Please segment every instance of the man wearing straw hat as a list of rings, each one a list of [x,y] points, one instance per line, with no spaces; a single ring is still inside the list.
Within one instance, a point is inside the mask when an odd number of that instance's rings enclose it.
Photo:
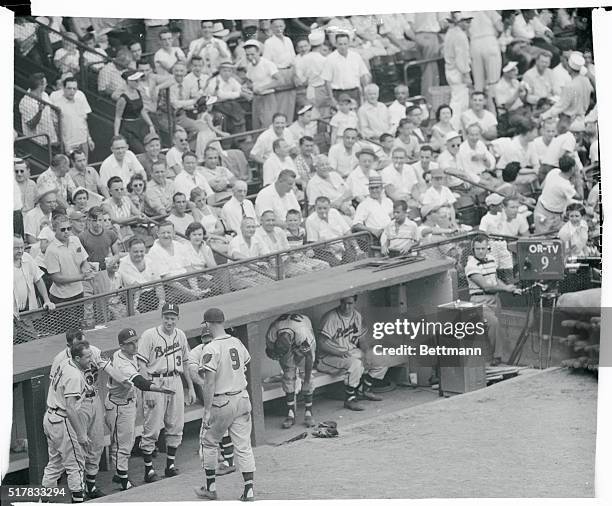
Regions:
[[[444,40],[444,49],[445,71],[447,81],[451,89],[451,99],[449,104],[453,111],[453,120],[455,128],[459,128],[461,114],[468,108],[469,96],[468,85],[471,85],[471,63],[469,42],[467,34],[472,17],[462,12],[454,11],[448,21],[451,25],[446,34]]]
[[[371,174],[368,183],[369,195],[357,207],[353,220],[352,231],[354,232],[367,231],[377,238],[380,237],[384,229],[391,221],[391,216],[393,212],[393,202],[383,194],[383,182],[381,177],[376,174]]]

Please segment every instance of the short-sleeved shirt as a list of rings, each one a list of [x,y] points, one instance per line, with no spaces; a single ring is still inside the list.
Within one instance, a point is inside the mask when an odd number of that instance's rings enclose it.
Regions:
[[[275,214],[275,218],[279,221],[285,221],[287,213],[290,209],[301,210],[293,189],[281,197],[278,193],[274,184],[270,185],[265,187],[258,193],[255,204],[255,208],[256,212],[259,217],[267,210],[272,210]]]
[[[62,117],[62,129],[63,141],[67,150],[87,142],[89,132],[87,122],[87,115],[91,113],[91,109],[89,104],[85,95],[81,92],[76,94],[73,100],[69,100],[62,94],[54,98],[54,104],[60,109]]]
[[[19,103],[19,111],[21,116],[22,128],[22,133],[26,136],[45,134],[49,135],[49,142],[54,143],[58,141],[57,137],[55,123],[57,120],[55,112],[47,104],[43,109],[39,122],[34,128],[30,128],[27,123],[37,115],[39,110],[39,101],[25,94]],[[37,143],[43,145],[47,144],[47,139],[44,137],[38,137],[31,139]],[[42,92],[41,99],[49,104],[50,98],[46,92]]]
[[[346,352],[358,347],[359,339],[365,335],[366,329],[363,327],[361,314],[355,309],[350,316],[344,316],[340,314],[339,308],[335,308],[328,312],[321,318],[320,329],[320,338],[325,341],[327,345],[332,346]],[[327,354],[319,345],[318,349],[320,358],[324,358]]]
[[[482,118],[476,115],[476,113],[472,109],[468,109],[462,113],[461,117],[461,121],[464,129],[475,123],[476,123],[482,128],[483,132],[485,132],[492,127],[496,127],[498,123],[496,115],[487,110],[482,110],[483,115]]]
[[[148,374],[171,373],[183,373],[185,365],[189,363],[189,347],[186,336],[181,329],[175,328],[171,335],[167,335],[160,327],[156,327],[145,330],[138,342],[138,354],[142,356],[147,362],[146,367]]]
[[[147,358],[137,354],[132,358],[128,358],[121,350],[117,350],[113,355],[111,363],[117,373],[125,377],[131,383],[127,385],[118,382],[109,376],[107,387],[110,399],[114,401],[128,401],[135,398],[136,389],[132,383],[135,377],[140,375],[138,363],[138,360],[142,360],[147,365]]]
[[[306,229],[306,237],[308,242],[316,242],[327,241],[341,237],[350,233],[350,226],[348,223],[336,209],[330,208],[328,213],[328,217],[327,221],[322,220],[315,212],[311,213],[305,221]],[[339,244],[342,251],[344,250],[343,245]]]
[[[59,371],[54,376],[50,384],[47,399],[47,406],[52,409],[59,409],[61,416],[65,416],[66,406],[66,399],[73,396],[77,401],[77,410],[81,400],[92,390],[87,384],[83,371],[76,366],[72,360],[66,360],[62,365]]]
[[[389,241],[389,248],[395,250],[401,250],[405,248],[414,246],[418,239],[419,234],[417,224],[409,219],[405,219],[404,223],[400,225],[394,220],[385,227],[381,236],[381,244],[385,243],[388,238]]]
[[[401,173],[396,169],[394,165],[390,165],[384,168],[381,172],[382,179],[385,186],[390,185],[394,187],[398,191],[403,194],[410,194],[414,186],[415,185],[422,181],[422,176],[417,173],[417,169],[413,165],[404,164]]]
[[[90,365],[87,369],[82,371],[85,381],[87,385],[89,394],[97,393],[99,374],[102,371],[110,364],[110,360],[104,357],[100,349],[94,345],[90,345],[91,357]],[[54,377],[58,374],[66,362],[71,360],[70,348],[66,348],[57,354],[54,359],[50,371],[50,378],[53,382]]]
[[[572,132],[567,132],[553,138],[548,146],[542,159],[542,163],[557,167],[558,167],[561,156],[567,152],[574,152],[576,148],[576,139]]]
[[[341,111],[337,111],[333,116],[330,121],[330,125],[336,128],[336,133],[337,143],[342,138],[345,129],[350,128],[359,129],[359,120],[356,111],[350,111],[346,114]]]
[[[161,75],[167,76],[171,74],[160,64],[163,63],[166,67],[170,68],[176,63],[180,60],[185,62],[186,58],[184,53],[181,48],[173,47],[171,51],[167,52],[165,49],[161,48],[155,53],[154,57],[154,61],[156,65],[156,72]]]
[[[246,77],[257,87],[268,86],[272,81],[272,76],[278,73],[278,68],[273,62],[263,57],[259,61],[255,66],[250,63],[247,64],[247,70]]]
[[[214,395],[232,393],[242,391],[246,389],[247,383],[245,372],[246,366],[250,361],[250,354],[246,348],[238,338],[226,335],[214,339],[204,347],[200,364],[199,365],[199,370],[211,371],[216,373],[215,378]]]
[[[480,299],[478,300],[488,305],[492,305],[495,304],[497,299],[496,294],[484,294],[483,290],[472,280],[472,276],[476,274],[482,275],[486,286],[495,287],[498,285],[497,270],[497,262],[491,255],[487,255],[484,260],[478,260],[473,256],[469,256],[465,269],[465,274],[468,281],[468,287],[470,296],[482,296],[487,297],[491,300],[484,300]]]
[[[543,183],[542,190],[539,201],[546,210],[556,213],[563,213],[572,199],[576,194],[575,188],[569,180],[561,176],[561,169],[552,169],[547,175]]]
[[[345,182],[337,172],[330,172],[326,179],[321,178],[318,174],[315,174],[308,183],[307,188],[308,201],[309,205],[315,205],[316,199],[320,196],[324,196],[328,198],[333,202],[341,197],[348,192],[348,188]]]
[[[393,211],[393,203],[390,198],[384,197],[379,201],[367,196],[357,207],[353,220],[353,224],[363,224],[367,227],[377,229],[384,229],[391,221],[391,215]]]
[[[77,187],[82,187],[94,193],[99,193],[99,187],[102,186],[99,175],[96,170],[92,167],[86,167],[84,172],[81,172],[75,169],[74,168],[70,170],[69,174],[72,179],[74,183]]]
[[[45,254],[45,264],[50,275],[59,273],[63,276],[77,276],[81,275],[80,265],[88,259],[88,255],[77,236],[69,236],[68,245],[62,244],[59,240],[55,239],[50,242]],[[54,282],[50,289],[50,293],[54,296],[60,298],[69,298],[83,293],[83,285],[81,281],[76,281],[68,283],[58,284]]]
[[[105,258],[112,254],[112,245],[116,243],[118,239],[118,234],[113,230],[103,230],[103,232],[97,235],[93,234],[88,228],[78,236],[89,257],[89,260],[93,262],[98,262],[100,270],[106,270]]]
[[[332,89],[345,90],[357,88],[361,86],[361,78],[369,74],[363,58],[355,51],[349,49],[347,56],[342,56],[337,50],[331,53],[326,59],[322,74],[323,79],[331,84]]]
[[[313,351],[316,347],[315,337],[311,321],[306,315],[294,313],[296,314],[286,314],[282,315],[271,324],[266,335],[266,344],[270,347],[274,346],[280,332],[288,332],[291,336],[291,351],[303,354]]]
[[[29,254],[24,253],[22,259],[22,263],[21,267],[14,267],[14,283],[13,287],[14,303],[15,308],[19,311],[38,309],[38,303],[36,298],[35,285],[42,277],[43,273]]]

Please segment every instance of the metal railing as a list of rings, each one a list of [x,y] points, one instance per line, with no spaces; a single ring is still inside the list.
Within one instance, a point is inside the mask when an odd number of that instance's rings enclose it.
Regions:
[[[260,257],[227,263],[219,266],[170,276],[158,281],[97,294],[97,289],[104,286],[108,276],[105,271],[98,273],[92,282],[84,282],[85,292],[94,294],[77,301],[59,304],[53,312],[42,309],[22,312],[14,321],[13,343],[18,344],[58,334],[75,327],[92,328],[106,322],[156,310],[166,301],[181,304],[241,290],[258,285],[273,283],[280,280],[327,269],[331,267],[352,262],[372,255],[372,237],[366,231],[331,240],[310,244]]]
[[[47,145],[58,144],[63,152],[63,120],[61,111],[58,107],[43,99],[18,86],[14,86],[14,93],[15,97],[14,106],[14,120],[15,126],[20,126],[17,130],[25,136],[30,137],[39,145],[44,146],[45,144],[34,139],[36,137],[41,137],[41,134],[46,134]],[[26,124],[40,113],[40,117],[36,126],[33,127]],[[32,131],[36,133],[29,133]]]
[[[43,165],[50,166],[53,154],[48,134],[35,134],[37,135],[21,136],[17,137],[14,141],[14,155],[22,158],[25,160],[31,159]],[[46,159],[42,160],[31,153],[31,145],[26,148],[21,148],[20,145],[39,137],[45,137],[47,141],[41,144],[41,153],[46,153]],[[35,180],[38,176],[38,174],[31,175],[31,179]]]

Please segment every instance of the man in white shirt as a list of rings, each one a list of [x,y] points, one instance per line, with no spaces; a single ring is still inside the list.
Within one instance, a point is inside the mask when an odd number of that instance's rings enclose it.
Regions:
[[[501,51],[497,38],[499,33],[503,31],[503,23],[500,13],[494,10],[484,10],[471,12],[473,18],[469,29],[470,41],[470,50],[472,62],[472,73],[474,80],[474,89],[478,91],[488,91],[499,79],[501,71],[502,59]]]
[[[407,254],[418,243],[419,235],[417,224],[413,221],[407,218],[408,205],[405,200],[394,201],[393,208],[393,220],[384,228],[380,238],[381,248],[381,253],[385,256],[395,256]]]
[[[239,133],[245,131],[245,111],[241,104],[235,100],[243,96],[248,99],[252,97],[247,89],[243,90],[242,86],[238,80],[233,75],[235,67],[231,60],[224,60],[219,63],[217,76],[210,78],[206,87],[205,95],[216,97],[218,101],[215,105],[215,110],[224,115],[225,120],[224,125],[224,129],[231,134]]]
[[[246,198],[247,194],[247,186],[246,182],[238,180],[232,188],[232,197],[223,206],[221,213],[221,219],[227,229],[236,232],[240,231],[242,221],[246,217],[253,218],[257,224],[257,216],[252,202]]]
[[[388,197],[384,196],[383,189],[383,183],[381,177],[377,175],[372,175],[369,179],[368,185],[369,195],[358,205],[353,219],[352,232],[366,231],[370,232],[377,240],[381,235],[384,229],[391,221],[391,216],[393,212],[393,202]]]
[[[466,139],[459,148],[457,156],[457,169],[466,173],[473,181],[478,181],[480,176],[483,172],[495,169],[495,158],[488,150],[481,138],[482,131],[479,124],[475,123],[467,127],[466,135]]]
[[[178,47],[174,47],[174,37],[172,33],[169,29],[164,29],[159,34],[161,48],[154,54],[154,61],[156,69],[156,73],[160,75],[169,75],[172,71],[173,66],[178,62],[185,62],[186,58],[182,50]]]
[[[266,186],[273,183],[282,170],[292,170],[297,176],[297,172],[292,158],[288,155],[289,147],[287,143],[284,139],[275,139],[272,146],[274,152],[265,160],[263,167],[263,185]]]
[[[78,148],[82,150],[87,156],[90,148],[96,148],[90,135],[87,120],[88,114],[92,112],[85,94],[79,91],[76,78],[72,77],[66,77],[63,82],[62,94],[52,96],[53,104],[60,108],[62,119],[62,133],[64,146],[64,150],[67,154]]]
[[[276,97],[275,88],[279,86],[282,79],[278,67],[272,62],[261,55],[262,50],[261,43],[253,38],[244,43],[243,47],[247,58],[247,72],[246,76],[252,84],[253,97],[252,104],[252,125],[254,129],[265,128],[269,126],[272,122],[274,113],[278,111],[278,105]]]
[[[409,88],[404,84],[399,84],[394,89],[395,101],[388,106],[390,128],[389,133],[394,134],[396,133],[400,120],[406,117],[406,108],[412,105],[412,102],[408,102],[407,100],[409,96]]]
[[[392,152],[392,163],[380,171],[386,195],[394,201],[403,200],[409,205],[415,207],[418,205],[419,193],[425,189],[425,184],[422,178],[422,173],[419,173],[413,165],[406,164],[406,154],[404,148],[395,148]]]
[[[211,75],[218,70],[219,63],[223,60],[231,59],[231,53],[226,43],[221,39],[213,37],[213,29],[214,25],[213,21],[201,20],[201,37],[192,41],[189,45],[187,60],[187,64],[191,63],[196,56],[201,58],[203,62],[203,70],[206,74]]]
[[[315,29],[309,34],[308,39],[310,46],[310,51],[296,61],[296,75],[298,83],[306,86],[306,100],[313,104],[319,117],[325,117],[329,116],[331,103],[332,98],[326,85],[323,76],[323,72],[327,56],[322,53],[328,49],[324,46],[325,36],[325,31],[322,29]]]
[[[201,173],[204,175],[214,194],[215,198],[215,203],[229,196],[229,191],[237,179],[233,173],[227,168],[220,164],[220,152],[214,147],[209,145],[204,154],[204,165],[201,169]]]
[[[471,107],[464,112],[461,116],[462,129],[465,131],[470,124],[477,123],[481,126],[483,133],[483,138],[490,141],[497,138],[497,125],[498,123],[495,114],[485,109],[486,103],[486,96],[484,92],[480,91],[474,91],[471,96]]]
[[[191,71],[184,77],[183,82],[184,87],[188,90],[193,90],[198,93],[205,94],[206,85],[211,76],[204,72],[204,62],[201,56],[194,56],[191,61]]]
[[[207,198],[213,196],[214,193],[205,176],[197,165],[197,156],[191,152],[186,152],[183,156],[183,170],[178,174],[174,180],[174,191],[183,193],[184,195],[189,196],[194,188],[200,188],[205,194]]]
[[[557,125],[556,127],[557,120],[552,118],[545,121],[544,122],[540,129],[541,135],[533,140],[532,145],[538,159],[540,165],[542,164],[549,146],[552,141],[557,135]]]
[[[337,107],[337,99],[343,93],[349,95],[359,106],[361,103],[361,88],[370,82],[370,74],[363,59],[356,51],[349,49],[349,36],[345,33],[341,33],[336,36],[336,50],[327,57],[323,71],[323,77],[330,93],[333,97],[333,104]]]
[[[276,225],[284,229],[287,212],[291,209],[302,211],[293,190],[295,184],[296,174],[289,170],[282,170],[276,181],[260,190],[256,198],[255,205],[255,210],[259,218],[265,210],[271,210],[275,211]]]
[[[315,167],[316,173],[308,183],[306,192],[308,197],[308,202],[311,209],[314,207],[317,199],[322,196],[326,197],[329,201],[331,206],[347,216],[354,216],[354,210],[351,204],[352,195],[347,185],[340,175],[332,169],[328,158],[324,155],[318,155],[315,159]]]
[[[541,184],[550,170],[559,166],[559,161],[562,156],[567,155],[576,158],[575,154],[577,145],[576,138],[571,131],[566,131],[554,137],[550,142],[544,154],[538,175]],[[565,129],[562,125],[557,125],[557,129],[561,131]]]
[[[374,151],[369,147],[364,147],[357,153],[358,165],[349,175],[346,180],[347,185],[351,193],[353,200],[360,202],[369,196],[369,180],[371,175],[375,170],[378,157]]]
[[[538,200],[534,211],[535,233],[539,235],[558,231],[563,223],[563,215],[568,205],[572,203],[582,203],[578,200],[576,191],[570,180],[574,173],[576,164],[574,158],[568,155],[564,155],[559,160],[559,169],[553,169],[547,174],[542,186],[542,192]]]
[[[552,69],[553,81],[554,85],[553,90],[553,96],[560,96],[562,90],[565,86],[571,82],[571,77],[568,71],[568,62],[569,58],[573,52],[572,50],[566,50],[562,52],[560,59],[560,63]]]
[[[140,173],[146,180],[147,176],[145,170],[137,159],[135,154],[128,150],[128,145],[124,137],[119,135],[112,138],[111,143],[111,150],[112,154],[103,161],[100,170],[100,181],[102,185],[107,185],[109,179],[114,176],[118,176],[125,182],[129,182],[133,174]]]
[[[318,242],[329,241],[350,234],[350,226],[346,219],[335,209],[331,207],[330,200],[325,196],[320,195],[315,201],[314,210],[305,221],[306,235],[307,242]],[[346,252],[346,248],[344,244],[338,242],[325,246],[325,248],[317,248],[314,255],[319,259],[328,262],[332,267],[342,263]]]
[[[379,97],[379,88],[376,84],[370,83],[364,87],[365,102],[359,107],[358,114],[361,133],[364,138],[377,141],[384,133],[389,133],[391,129],[389,118],[389,112],[384,104],[378,101]]]
[[[469,98],[468,86],[471,82],[471,64],[469,40],[467,35],[472,17],[465,13],[459,12],[452,12],[448,21],[451,25],[444,37],[444,50],[445,72],[446,78],[451,90],[450,106],[454,113],[451,122],[455,128],[459,129],[461,114],[468,108]]]
[[[457,157],[462,141],[461,136],[458,132],[448,132],[445,138],[446,147],[440,154],[437,159],[438,167],[444,171],[449,169],[454,170],[458,170]],[[462,186],[463,182],[457,178],[452,176],[448,176],[447,183],[450,188],[456,188]]]
[[[527,89],[524,84],[520,83],[517,78],[518,76],[518,64],[514,61],[510,61],[502,70],[502,77],[494,87],[495,98],[498,109],[505,112],[513,111],[522,107],[527,95]]]
[[[182,171],[182,158],[184,154],[190,150],[187,133],[182,127],[176,127],[173,139],[173,146],[166,152],[165,160],[172,179]]]
[[[278,86],[281,88],[294,88],[295,64],[296,56],[292,41],[288,37],[284,36],[285,27],[285,23],[283,19],[272,19],[270,27],[272,32],[271,36],[267,38],[264,44],[263,57],[272,62],[278,69]],[[276,92],[277,111],[285,113],[289,122],[293,121],[295,108],[296,94],[295,89]]]
[[[528,87],[526,102],[534,106],[543,98],[550,98],[554,97],[554,75],[550,68],[551,58],[550,52],[542,51],[536,59],[534,66],[525,72],[522,80]]]
[[[284,139],[292,150],[297,146],[298,139],[294,139],[290,131],[286,128],[287,122],[287,118],[283,113],[277,112],[272,117],[272,123],[269,128],[260,134],[252,148],[250,154],[251,159],[259,163],[263,164],[273,151],[273,144],[276,139]]]
[[[449,206],[451,215],[450,218],[452,223],[456,223],[455,218],[455,211],[453,206],[457,199],[447,186],[443,185],[446,178],[443,168],[430,170],[431,178],[431,186],[423,193],[422,200],[421,214],[423,218],[440,207]]]
[[[360,151],[361,147],[357,142],[358,134],[357,130],[353,128],[347,128],[344,132],[341,143],[336,143],[330,147],[328,155],[331,167],[342,177],[346,179],[353,170],[358,164],[356,153]]]
[[[29,95],[24,95],[19,104],[19,112],[21,117],[22,131],[25,136],[44,134],[49,135],[49,141],[44,137],[37,137],[32,139],[36,144],[45,145],[49,142],[54,145],[58,141],[54,121],[54,113],[49,105],[50,99],[45,90],[47,86],[47,81],[43,73],[34,73],[30,78],[30,86],[28,90]]]
[[[431,146],[426,144],[420,145],[419,154],[419,161],[411,165],[418,174],[420,174],[424,182],[427,183],[429,182],[429,173],[430,171],[439,167],[438,163],[433,161],[433,151]]]
[[[33,244],[37,242],[39,234],[45,226],[51,226],[52,214],[58,206],[57,193],[58,189],[52,186],[38,189],[37,203],[34,207],[24,215],[24,231],[25,239],[28,244]]]

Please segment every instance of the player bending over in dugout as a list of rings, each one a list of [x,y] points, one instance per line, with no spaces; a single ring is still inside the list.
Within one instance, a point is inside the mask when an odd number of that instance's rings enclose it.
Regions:
[[[300,314],[283,314],[270,327],[266,336],[266,353],[268,357],[279,362],[283,372],[282,387],[286,395],[287,411],[287,416],[282,424],[282,428],[288,429],[295,424],[296,400],[296,394],[299,389],[297,373],[297,368],[303,376],[302,392],[304,397],[305,407],[304,424],[308,427],[314,426],[314,420],[312,412],[314,386],[311,381],[312,370],[315,358],[316,344],[311,322],[307,316]]]
[[[319,371],[334,375],[345,374],[345,398],[344,407],[354,411],[361,411],[365,410],[358,402],[359,398],[377,402],[383,399],[371,392],[373,385],[383,387],[384,377],[388,369],[387,367],[368,367],[365,363],[364,353],[359,346],[360,339],[364,336],[365,332],[362,322],[362,316],[355,308],[356,296],[349,296],[341,299],[338,307],[326,313],[322,318],[317,343],[318,355],[316,367]]]

